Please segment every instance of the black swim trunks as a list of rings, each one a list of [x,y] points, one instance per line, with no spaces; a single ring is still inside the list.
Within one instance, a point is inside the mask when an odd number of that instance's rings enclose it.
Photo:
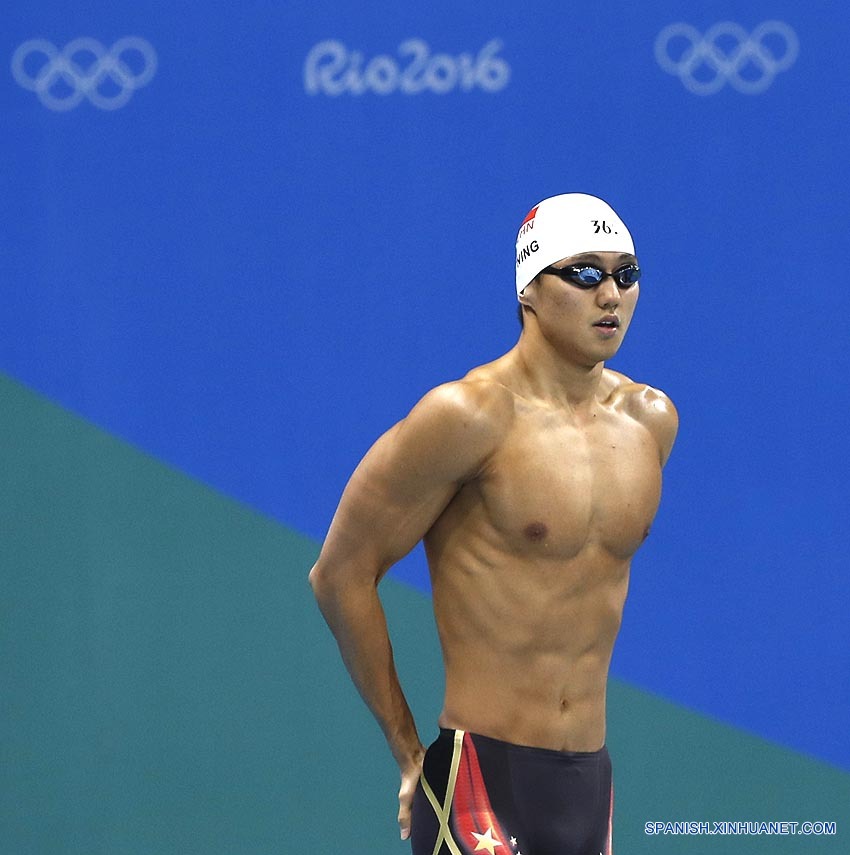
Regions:
[[[610,757],[605,747],[593,752],[566,752],[515,745],[465,731],[441,729],[438,739],[428,748],[413,805],[411,839],[413,855],[473,855],[486,852],[490,855],[612,855],[611,833],[613,793]]]

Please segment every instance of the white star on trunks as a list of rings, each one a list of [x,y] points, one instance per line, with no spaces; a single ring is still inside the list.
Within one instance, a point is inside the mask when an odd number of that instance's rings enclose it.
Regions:
[[[515,837],[511,837],[510,839],[510,843],[512,847],[516,847],[517,845],[517,840]]]
[[[492,836],[493,832],[492,826],[491,828],[490,826],[485,834],[479,834],[475,832],[471,832],[478,842],[474,851],[486,849],[491,855],[495,855],[495,846],[503,846],[503,844]]]

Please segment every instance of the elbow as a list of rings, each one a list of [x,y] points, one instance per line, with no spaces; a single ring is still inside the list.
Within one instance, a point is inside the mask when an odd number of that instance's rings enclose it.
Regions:
[[[308,576],[308,580],[314,596],[323,612],[325,605],[339,596],[340,592],[340,577],[331,571],[320,559],[311,569]]]
[[[308,580],[314,595],[319,600],[323,580],[320,568],[320,564],[317,562],[311,569],[308,576]]]
[[[341,573],[338,567],[329,565],[320,558],[311,569],[308,576],[308,580],[314,596],[320,605],[340,598],[344,596],[356,595],[357,591],[366,588],[375,589],[381,574],[375,573],[371,570],[354,572],[351,568],[347,568],[348,572]]]
[[[328,612],[331,607],[330,599],[334,594],[329,588],[327,574],[323,573],[319,563],[312,567],[308,576],[308,580],[312,590],[313,595],[321,613],[327,617]]]

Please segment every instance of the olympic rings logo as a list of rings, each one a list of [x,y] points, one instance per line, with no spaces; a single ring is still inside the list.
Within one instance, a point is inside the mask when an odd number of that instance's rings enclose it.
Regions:
[[[782,21],[763,21],[750,35],[738,24],[726,21],[715,24],[702,36],[691,24],[675,23],[664,28],[657,37],[655,43],[655,57],[662,70],[678,77],[691,93],[704,96],[716,93],[727,83],[742,94],[758,94],[765,91],[773,82],[777,74],[791,67],[799,55],[799,40],[794,30]],[[684,40],[684,50],[680,50]]]
[[[99,109],[114,110],[124,106],[130,99],[134,91],[148,84],[155,74],[157,67],[157,55],[152,45],[143,38],[130,36],[118,40],[108,50],[96,39],[83,37],[72,40],[61,52],[49,41],[42,39],[29,40],[18,47],[12,56],[11,69],[15,80],[25,89],[36,92],[43,105],[54,111],[69,111],[86,98]],[[40,61],[33,61],[32,57],[39,57]]]

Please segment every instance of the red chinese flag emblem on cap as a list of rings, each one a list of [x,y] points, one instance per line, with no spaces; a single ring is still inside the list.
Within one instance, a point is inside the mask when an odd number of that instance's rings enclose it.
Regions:
[[[534,219],[535,216],[538,209],[539,205],[538,205],[531,209],[531,210],[527,215],[523,221],[521,227],[530,221]]]

